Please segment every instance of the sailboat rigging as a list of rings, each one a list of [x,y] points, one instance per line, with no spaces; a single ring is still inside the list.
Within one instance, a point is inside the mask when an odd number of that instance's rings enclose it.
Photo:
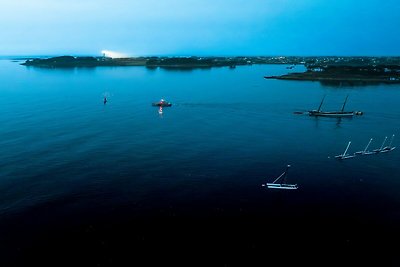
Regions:
[[[397,147],[393,147],[391,146],[395,135],[393,133],[391,140],[389,144],[389,146],[387,146],[381,149],[380,152],[380,153],[384,153],[389,152],[395,149]]]
[[[354,155],[346,154],[350,146],[351,142],[352,141],[349,141],[347,146],[343,154],[335,156],[336,159],[342,160],[352,158],[356,156]]]
[[[386,144],[387,137],[388,136],[386,136],[380,148],[378,149],[374,149],[373,152],[377,153],[381,152],[384,147],[385,142]]]
[[[267,188],[274,189],[288,189],[292,190],[294,189],[298,189],[298,188],[297,184],[290,184],[286,183],[286,180],[289,168],[292,166],[288,165],[287,166],[285,172],[283,173],[278,177],[271,183],[262,184],[263,187],[267,186]],[[281,179],[281,177],[283,182],[281,183],[276,183]]]
[[[355,152],[356,155],[371,155],[376,153],[374,152],[372,152],[367,150],[373,139],[374,138],[371,138],[368,143],[364,150],[362,151]]]
[[[350,146],[351,142],[350,140],[349,142],[343,154],[342,154],[335,156],[335,158],[340,160],[345,159],[356,157],[358,155],[370,155],[382,153],[386,153],[392,151],[397,148],[394,146],[392,146],[393,140],[395,135],[393,134],[391,138],[390,142],[388,146],[385,146],[388,137],[386,136],[383,141],[383,142],[380,147],[371,151],[368,150],[368,149],[370,145],[373,140],[371,137],[367,145],[364,149],[365,150],[355,152],[353,155],[347,154],[347,152]]]
[[[345,106],[347,102],[348,98],[349,95],[347,95],[342,107],[340,111],[331,111],[325,112],[327,111],[321,111],[321,108],[326,96],[325,94],[317,110],[312,110],[308,111],[308,112],[310,116],[316,116],[335,117],[351,117],[354,115],[360,115],[364,114],[360,111],[344,111]]]

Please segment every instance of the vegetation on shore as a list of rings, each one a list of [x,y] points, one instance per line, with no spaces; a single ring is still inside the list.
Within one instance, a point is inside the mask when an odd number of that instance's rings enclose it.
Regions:
[[[21,65],[49,68],[87,67],[108,66],[145,66],[151,68],[161,67],[170,68],[205,68],[226,66],[233,67],[237,65],[246,65],[255,63],[258,61],[254,59],[251,60],[246,57],[139,57],[119,58],[97,57],[83,57],[61,56],[59,57],[55,57],[43,59],[40,58],[27,60]]]
[[[378,65],[372,64],[373,65],[357,64],[352,65],[334,64],[320,65],[312,64],[307,66],[307,71],[300,73],[291,73],[279,76],[265,76],[266,79],[296,80],[318,81],[328,85],[330,84],[334,85],[339,83],[342,84],[356,85],[380,83],[392,84],[395,83],[400,83],[400,65],[386,65],[382,64]]]
[[[20,65],[48,68],[60,68],[83,67],[111,66],[143,66],[146,62],[146,58],[128,58],[114,59],[102,57],[84,57],[62,56],[58,56],[60,57],[43,58],[29,59]]]
[[[46,68],[64,68],[87,67],[110,66],[144,66],[149,68],[184,69],[222,67],[228,67],[233,68],[239,65],[268,64],[288,64],[292,65],[287,69],[292,69],[298,64],[304,65],[307,69],[304,73],[290,73],[278,76],[265,76],[266,79],[297,80],[319,81],[328,84],[342,83],[357,84],[384,83],[400,83],[400,57],[297,57],[293,56],[289,57],[282,57],[254,56],[248,57],[244,56],[228,57],[198,57],[194,56],[188,57],[136,57],[122,58],[61,56],[59,57],[27,59],[22,65]]]
[[[338,65],[357,66],[384,65],[400,65],[400,57],[322,57],[276,56],[246,56],[224,57],[199,57],[195,56],[185,57],[136,57],[120,58],[98,57],[89,57],[59,56],[59,57],[27,59],[22,65],[30,66],[54,68],[61,67],[85,67],[108,66],[137,66],[160,67],[211,67],[226,66],[233,67],[237,65],[268,64],[290,64],[294,65],[299,64],[310,66]]]

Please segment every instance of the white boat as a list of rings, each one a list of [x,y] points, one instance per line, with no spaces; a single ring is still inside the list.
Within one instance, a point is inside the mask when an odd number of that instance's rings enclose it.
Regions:
[[[346,159],[353,158],[356,156],[354,155],[346,154],[351,143],[351,141],[349,141],[349,142],[343,154],[341,154],[334,157],[337,159],[342,160]]]
[[[389,144],[389,146],[387,146],[381,149],[380,152],[380,153],[384,153],[392,151],[397,147],[393,147],[391,146],[395,135],[393,133],[391,140]]]
[[[374,153],[378,153],[382,152],[382,151],[384,147],[385,142],[386,144],[387,137],[388,136],[386,136],[380,148],[378,149],[374,149],[373,151]]]
[[[272,189],[287,189],[291,190],[298,189],[298,188],[297,184],[287,184],[286,181],[288,170],[291,166],[289,165],[287,165],[287,167],[284,173],[283,173],[271,183],[262,184],[263,187],[267,186],[265,187]],[[276,183],[282,178],[282,183]]]

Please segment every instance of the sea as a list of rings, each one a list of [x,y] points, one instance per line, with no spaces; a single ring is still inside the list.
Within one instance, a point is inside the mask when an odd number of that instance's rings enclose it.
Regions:
[[[23,60],[1,58],[0,67],[0,266],[31,266],[35,264],[57,266],[146,266],[161,265],[242,266],[264,266],[276,260],[282,265],[301,262],[323,266],[333,263],[343,266],[374,263],[384,266],[400,266],[396,252],[400,235],[400,147],[390,152],[338,160],[334,156],[342,154],[350,141],[349,154],[363,150],[371,138],[370,150],[380,148],[386,136],[388,145],[393,135],[392,146],[400,146],[400,85],[370,85],[322,84],[318,82],[263,79],[267,75],[277,75],[306,70],[301,64],[290,70],[286,65],[253,65],[199,69],[172,69],[137,67],[109,67],[53,69],[21,66]],[[350,118],[308,117],[306,110],[316,109],[325,95],[322,111],[340,110],[347,95],[346,111],[362,111],[363,115]],[[289,164],[286,182],[298,186],[297,190],[267,189],[263,184],[272,182],[285,171]],[[161,115],[151,104],[163,98],[172,103],[172,107],[165,107]]]

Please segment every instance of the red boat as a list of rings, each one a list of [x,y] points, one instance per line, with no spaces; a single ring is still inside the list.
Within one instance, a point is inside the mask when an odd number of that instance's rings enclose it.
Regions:
[[[165,107],[169,107],[173,105],[171,103],[166,101],[163,99],[162,99],[158,102],[156,102],[152,103],[152,106]]]

